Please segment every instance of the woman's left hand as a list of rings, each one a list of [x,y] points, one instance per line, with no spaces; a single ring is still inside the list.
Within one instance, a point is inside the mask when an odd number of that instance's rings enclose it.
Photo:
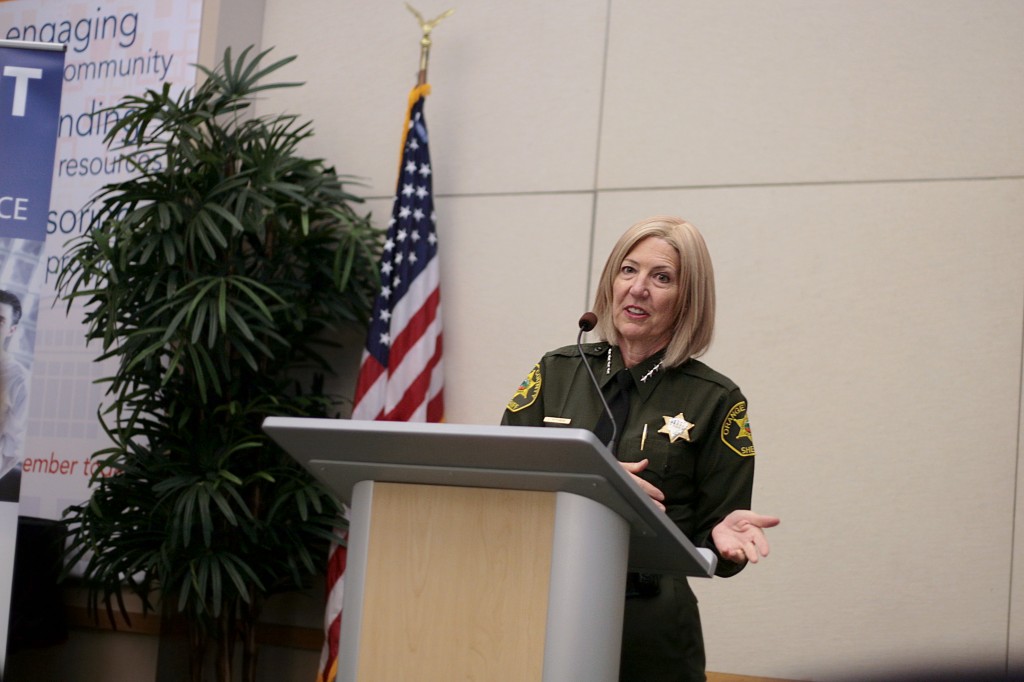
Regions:
[[[711,536],[719,553],[722,557],[737,563],[751,562],[756,564],[761,556],[768,556],[770,548],[763,529],[778,526],[780,518],[761,515],[749,510],[735,510],[713,528]]]

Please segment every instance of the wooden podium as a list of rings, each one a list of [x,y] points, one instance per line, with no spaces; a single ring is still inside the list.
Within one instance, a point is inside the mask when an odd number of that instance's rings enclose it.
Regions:
[[[583,429],[481,426],[272,417],[263,422],[266,432],[351,507],[338,676],[340,682],[419,680],[544,681],[617,681],[627,570],[710,577],[717,558],[708,550],[695,548],[628,476],[593,434]]]

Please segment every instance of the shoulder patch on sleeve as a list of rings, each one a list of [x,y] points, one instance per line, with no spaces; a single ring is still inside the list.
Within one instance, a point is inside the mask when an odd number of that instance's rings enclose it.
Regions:
[[[510,412],[517,412],[528,407],[534,403],[539,395],[542,381],[539,362],[530,372],[520,385],[515,393],[506,406]]]
[[[722,442],[737,454],[744,457],[756,455],[755,450],[745,401],[740,401],[733,406],[728,413],[722,426],[721,435]]]

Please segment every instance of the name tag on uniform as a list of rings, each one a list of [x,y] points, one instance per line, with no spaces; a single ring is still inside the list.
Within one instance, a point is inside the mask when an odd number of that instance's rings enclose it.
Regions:
[[[568,425],[571,423],[571,419],[567,418],[554,417],[550,416],[546,416],[543,421],[546,423],[550,423],[562,425]]]

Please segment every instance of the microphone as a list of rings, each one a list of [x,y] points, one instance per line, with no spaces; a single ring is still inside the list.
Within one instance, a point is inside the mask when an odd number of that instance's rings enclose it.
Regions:
[[[581,316],[578,323],[580,330],[577,337],[577,346],[581,363],[585,368],[600,399],[603,407],[608,417],[612,427],[612,434],[609,443],[609,448],[612,454],[615,454],[617,443],[617,434],[618,426],[591,367],[584,357],[582,346],[582,337],[585,332],[589,332],[596,326],[597,320],[597,316],[592,312],[588,311]]]

